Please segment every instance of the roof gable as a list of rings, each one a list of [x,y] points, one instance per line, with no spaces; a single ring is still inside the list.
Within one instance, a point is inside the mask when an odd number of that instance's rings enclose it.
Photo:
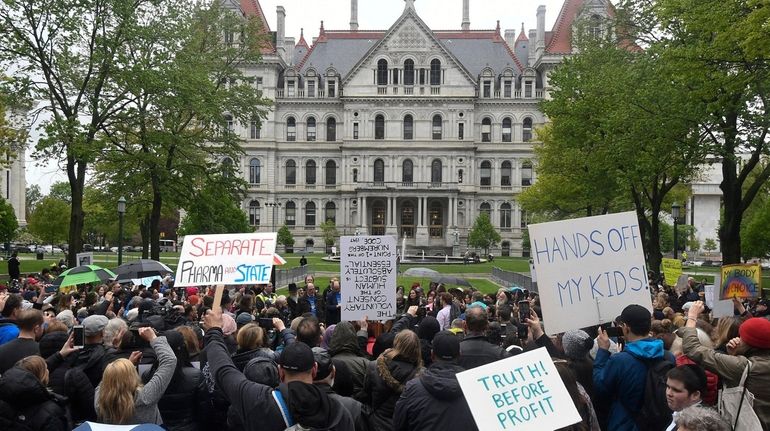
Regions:
[[[567,54],[572,53],[572,28],[575,21],[583,10],[587,8],[603,8],[607,15],[614,16],[615,12],[614,6],[608,0],[565,0],[552,30],[550,39],[546,36],[546,52],[553,54]]]
[[[271,31],[261,6],[258,0],[240,0],[241,9],[246,17],[251,18],[256,18],[261,23],[262,33],[269,36]],[[272,37],[267,37],[261,50],[262,54],[269,54],[275,52],[275,46],[272,41]]]

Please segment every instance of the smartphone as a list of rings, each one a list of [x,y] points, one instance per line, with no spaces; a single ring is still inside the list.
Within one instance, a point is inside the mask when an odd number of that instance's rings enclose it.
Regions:
[[[58,287],[54,285],[46,285],[45,288],[45,292],[48,293],[54,293],[58,291]]]
[[[73,328],[74,347],[83,347],[85,344],[85,336],[84,327],[81,325],[74,325]]]
[[[602,325],[603,330],[607,333],[608,337],[613,338],[623,337],[623,333],[621,328],[613,325],[612,323],[610,323]]]
[[[273,329],[273,322],[272,318],[259,318],[259,326],[266,329]]]
[[[131,328],[130,331],[132,335],[133,339],[133,347],[138,348],[145,348],[150,346],[149,342],[148,342],[140,336],[138,328]]]
[[[526,323],[526,319],[530,319],[530,305],[529,301],[525,300],[523,300],[518,302],[519,310],[519,321],[522,323]]]

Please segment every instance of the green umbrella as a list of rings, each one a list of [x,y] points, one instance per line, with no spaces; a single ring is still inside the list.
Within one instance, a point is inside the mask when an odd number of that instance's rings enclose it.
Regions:
[[[82,266],[74,267],[60,274],[60,275],[52,284],[61,288],[81,284],[106,282],[111,279],[115,279],[116,275],[111,271],[95,265],[84,265]]]

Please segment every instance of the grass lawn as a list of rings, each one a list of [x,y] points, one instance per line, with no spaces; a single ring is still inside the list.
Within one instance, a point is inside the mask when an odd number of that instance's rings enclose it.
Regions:
[[[473,287],[484,293],[495,293],[501,286],[489,280],[485,279],[471,278],[472,279],[467,279]],[[398,285],[403,285],[406,291],[408,292],[411,285],[416,282],[420,283],[426,290],[430,282],[427,278],[404,277],[398,276]],[[319,291],[323,291],[329,284],[331,277],[327,276],[317,276],[315,279],[316,285],[319,289]],[[277,290],[277,294],[282,295],[288,295],[288,288],[282,288]],[[304,285],[304,282],[300,282],[299,285]]]
[[[423,264],[418,262],[399,264],[402,271],[412,267],[423,267],[435,270],[441,273],[448,274],[490,274],[494,266],[505,270],[525,273],[529,273],[529,268],[528,259],[523,258],[505,257],[498,257],[492,262],[465,265],[461,264]],[[313,270],[317,272],[333,272],[337,273],[341,270],[338,262],[327,262],[322,260],[325,255],[321,254],[311,254],[307,256],[308,264],[312,266]],[[281,268],[283,269],[297,267],[299,266],[300,255],[290,254],[281,255],[288,263]]]

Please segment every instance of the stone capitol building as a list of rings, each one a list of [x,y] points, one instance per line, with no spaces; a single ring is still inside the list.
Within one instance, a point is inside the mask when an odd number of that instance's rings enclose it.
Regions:
[[[579,20],[590,20],[593,31],[601,31],[601,21],[614,11],[608,0],[566,0],[551,31],[545,29],[545,6],[537,7],[537,28],[528,32],[502,29],[470,30],[469,0],[457,1],[459,29],[431,30],[418,15],[419,1],[405,0],[403,14],[386,30],[358,29],[358,0],[351,0],[350,29],[326,30],[321,20],[319,35],[309,44],[302,33],[298,41],[285,35],[286,10],[277,6],[277,28],[271,32],[258,0],[224,0],[224,5],[238,13],[259,18],[273,41],[263,49],[262,63],[244,66],[244,74],[274,105],[266,120],[239,125],[226,115],[227,126],[244,139],[245,157],[222,162],[236,164],[249,184],[243,207],[256,231],[274,231],[287,224],[295,239],[294,250],[325,250],[320,224],[331,219],[341,234],[395,235],[400,246],[405,241],[408,254],[454,254],[466,251],[468,233],[479,214],[486,211],[503,240],[491,252],[496,255],[522,256],[522,231],[528,219],[516,197],[538,177],[533,148],[535,129],[546,121],[538,104],[549,92],[548,73],[572,52],[572,35]]]

